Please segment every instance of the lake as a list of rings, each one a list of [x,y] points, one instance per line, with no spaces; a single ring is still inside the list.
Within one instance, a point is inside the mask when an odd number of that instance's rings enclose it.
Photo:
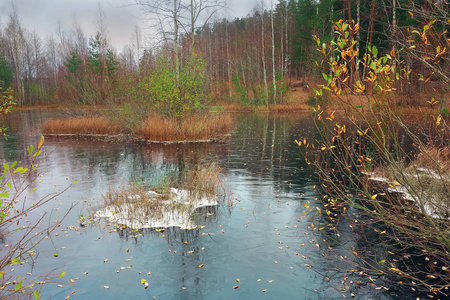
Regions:
[[[337,267],[333,260],[322,254],[323,233],[310,227],[315,215],[305,207],[315,205],[319,207],[313,174],[306,164],[294,140],[305,137],[312,140],[317,134],[311,117],[307,112],[282,116],[267,114],[235,114],[236,122],[231,136],[224,142],[208,143],[147,144],[143,143],[111,142],[85,137],[47,137],[43,149],[44,154],[48,156],[38,169],[40,175],[32,185],[38,188],[30,197],[31,202],[50,193],[61,191],[73,183],[66,192],[26,217],[31,224],[46,212],[43,223],[47,225],[60,218],[73,206],[59,228],[37,246],[35,260],[14,268],[14,274],[23,276],[27,273],[38,275],[56,269],[53,273],[67,272],[60,287],[55,283],[43,285],[43,298],[63,299],[70,295],[70,299],[340,299],[353,293],[358,299],[396,299],[406,295],[403,289],[394,285],[387,290],[372,285],[343,283],[346,266]],[[91,215],[103,205],[103,196],[110,190],[135,182],[151,186],[157,184],[167,176],[179,173],[185,166],[200,162],[216,162],[221,168],[229,199],[217,207],[198,209],[195,218],[203,228],[191,230],[169,228],[164,231],[149,229],[133,232],[129,229],[122,229],[103,219],[80,226],[79,218]],[[3,161],[25,160],[26,146],[38,143],[42,121],[61,113],[53,110],[31,110],[16,112],[7,116],[5,125],[9,128],[9,137],[0,141],[0,154]],[[15,240],[8,235],[2,243],[7,244]],[[140,279],[146,279],[149,285],[146,290]]]

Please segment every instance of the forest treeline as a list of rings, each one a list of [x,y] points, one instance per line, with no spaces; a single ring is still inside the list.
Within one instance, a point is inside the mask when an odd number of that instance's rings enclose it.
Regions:
[[[142,30],[136,26],[128,45],[119,53],[109,41],[106,27],[100,12],[97,34],[88,38],[76,21],[69,30],[64,30],[60,24],[54,36],[40,36],[31,28],[25,28],[19,19],[20,12],[12,8],[9,18],[0,23],[0,79],[6,87],[10,87],[15,91],[19,105],[44,105],[51,104],[92,105],[114,103],[118,104],[155,98],[168,98],[183,102],[189,100],[189,107],[196,107],[209,100],[237,100],[243,104],[264,105],[283,103],[290,81],[294,79],[307,82],[330,71],[316,62],[320,59],[317,40],[327,43],[334,39],[335,31],[333,24],[340,19],[359,24],[359,30],[350,33],[357,44],[358,53],[349,69],[349,88],[357,80],[364,80],[365,66],[355,63],[374,45],[380,54],[392,54],[397,56],[398,91],[410,95],[425,91],[425,82],[429,82],[435,91],[449,85],[449,52],[445,50],[449,37],[449,2],[440,0],[289,0],[280,0],[267,8],[261,3],[248,16],[231,20],[217,18],[221,14],[219,8],[207,16],[195,16],[209,20],[203,24],[189,24],[189,18],[177,18],[175,13],[171,29],[164,42],[147,48]],[[173,0],[175,12],[183,14],[182,8],[199,4],[202,0],[188,1]],[[135,2],[148,10],[155,8],[152,0]],[[167,90],[173,90],[176,95],[167,95]],[[433,57],[432,63],[426,57]]]

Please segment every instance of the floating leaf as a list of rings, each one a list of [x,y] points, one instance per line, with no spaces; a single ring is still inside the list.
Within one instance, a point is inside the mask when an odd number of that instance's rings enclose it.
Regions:
[[[201,264],[197,266],[200,268],[201,268],[205,265],[203,264]]]
[[[239,278],[238,278],[236,278],[236,282],[238,282],[239,284],[240,280]]]
[[[233,285],[233,289],[235,289],[239,288],[239,285],[235,285],[234,287]]]

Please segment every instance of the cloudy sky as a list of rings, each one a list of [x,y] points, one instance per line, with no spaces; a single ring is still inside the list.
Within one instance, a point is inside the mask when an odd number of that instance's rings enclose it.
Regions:
[[[12,11],[12,3],[16,8],[21,24],[30,31],[35,31],[42,37],[56,33],[59,19],[65,30],[70,30],[75,21],[82,27],[87,37],[94,35],[98,29],[96,21],[100,6],[105,15],[110,40],[115,47],[120,51],[124,45],[128,43],[134,26],[137,25],[144,29],[146,27],[140,7],[136,6],[126,6],[134,0],[10,0],[0,0],[0,26],[4,26],[7,21]],[[226,17],[230,18],[246,16],[262,0],[228,0],[228,9],[220,13],[220,18]],[[270,6],[270,0],[264,0],[268,9]],[[279,1],[273,0],[274,3]]]

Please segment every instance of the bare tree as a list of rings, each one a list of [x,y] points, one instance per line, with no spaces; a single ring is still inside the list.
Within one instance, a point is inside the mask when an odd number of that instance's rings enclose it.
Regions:
[[[5,34],[7,47],[7,55],[14,69],[15,77],[19,99],[19,103],[23,104],[24,99],[23,74],[23,66],[25,53],[24,48],[25,41],[24,34],[24,30],[20,24],[16,8],[13,5],[13,10],[9,17],[5,30]]]
[[[189,34],[191,41],[191,53],[194,49],[195,39],[195,30],[204,26],[214,15],[217,12],[225,7],[225,0],[189,0],[189,3],[182,3],[183,9],[189,12],[190,19]]]
[[[134,63],[139,73],[140,68],[141,50],[143,48],[142,39],[142,32],[140,27],[136,25],[135,25],[133,29],[132,35],[130,40],[132,49],[129,49],[135,54],[134,57]]]
[[[157,19],[159,22],[163,36],[166,36],[166,32],[170,34],[174,37],[172,38],[174,51],[175,77],[175,85],[178,86],[179,76],[180,74],[178,46],[179,34],[179,26],[181,11],[182,7],[181,6],[180,0],[135,0],[136,4],[142,7],[143,11],[147,14],[153,19]]]

